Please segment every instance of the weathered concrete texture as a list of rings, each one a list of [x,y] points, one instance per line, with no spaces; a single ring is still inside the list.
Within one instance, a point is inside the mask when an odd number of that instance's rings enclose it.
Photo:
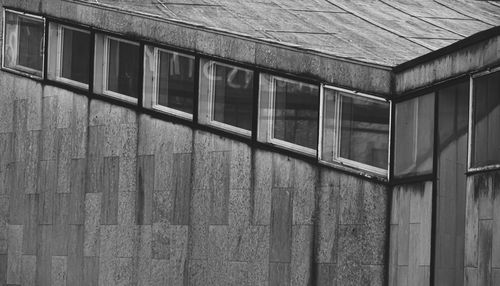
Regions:
[[[434,83],[474,71],[486,66],[497,64],[500,57],[500,36],[496,36],[461,49],[401,71],[397,72],[395,78],[395,92],[399,94],[424,86],[429,86]]]
[[[395,187],[393,191],[392,205],[390,223],[390,241],[389,268],[389,285],[429,285],[430,281],[430,259],[432,207],[432,182],[425,182],[416,184],[404,185]]]
[[[30,97],[18,95],[19,99],[9,100],[13,93],[0,93],[0,100],[11,107],[9,124],[0,133],[0,264],[0,283],[17,285],[242,285],[311,285],[315,280],[317,285],[383,285],[385,280],[385,255],[388,195],[386,187],[280,154],[251,148],[246,144],[206,132],[137,114],[133,111],[55,88],[31,84],[31,80],[1,72],[2,89],[8,90],[28,84]],[[28,120],[28,110],[36,110],[40,113]]]
[[[500,252],[500,172],[495,171],[472,176],[467,179],[465,229],[465,255],[464,259],[465,269],[465,281],[464,285],[470,286],[477,285],[494,285],[499,282]]]

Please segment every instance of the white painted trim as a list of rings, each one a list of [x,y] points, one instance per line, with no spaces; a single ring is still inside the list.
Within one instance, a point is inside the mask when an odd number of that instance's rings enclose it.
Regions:
[[[9,9],[3,8],[3,16],[2,55],[2,68],[16,73],[25,75],[34,78],[44,79],[45,61],[45,54],[47,42],[45,44],[46,20],[44,17],[30,14]],[[6,12],[17,14],[16,22],[17,33],[19,33],[19,18],[22,17],[30,19],[36,21],[40,21],[43,23],[42,44],[42,65],[41,70],[37,70],[17,64],[13,67],[7,67],[5,64],[6,26]],[[18,39],[17,47],[19,50],[19,35],[17,41]],[[17,56],[19,57],[19,52],[17,52]],[[16,57],[16,62],[18,60]]]
[[[333,158],[323,158],[322,147],[323,142],[320,141],[318,146],[319,156],[319,160],[329,164],[347,166],[362,171],[368,171],[368,172],[383,176],[388,177],[390,166],[391,135],[392,113],[392,102],[382,98],[360,93],[350,91],[345,89],[333,87],[328,85],[322,85],[320,94],[321,96],[321,102],[320,110],[321,114],[320,119],[320,129],[319,133],[323,134],[324,107],[325,93],[324,89],[327,89],[337,91],[335,95],[335,108],[333,132]],[[388,145],[387,168],[384,169],[346,158],[340,157],[341,125],[341,118],[342,104],[341,97],[363,98],[363,100],[374,102],[375,101],[380,102],[386,102],[389,106],[389,119],[388,126],[389,130],[388,137]],[[327,160],[332,160],[331,162]]]
[[[216,70],[216,66],[226,67],[230,68],[234,68],[252,73],[252,77],[254,77],[254,73],[252,70],[214,61],[208,61],[209,67],[209,75],[208,79],[209,83],[208,100],[207,99],[208,109],[208,120],[207,124],[214,127],[218,128],[249,137],[252,135],[252,131],[245,129],[214,120],[214,113],[215,91]],[[201,100],[199,104],[203,104]]]
[[[108,84],[109,62],[109,51],[110,41],[113,40],[118,42],[122,42],[132,44],[136,46],[140,46],[140,44],[136,42],[131,41],[107,35],[104,35],[104,46],[103,63],[104,69],[103,73],[102,94],[107,96],[112,97],[128,102],[137,104],[139,99],[130,96],[115,92],[108,89]],[[142,95],[138,95],[138,97],[140,96]],[[144,55],[139,55],[142,56]]]
[[[57,48],[56,57],[56,61],[55,80],[71,85],[78,87],[84,88],[88,89],[89,85],[84,83],[73,80],[62,76],[62,69],[63,47],[64,29],[71,30],[84,33],[89,35],[91,35],[90,31],[85,30],[71,27],[66,25],[57,24],[57,42],[56,44]]]

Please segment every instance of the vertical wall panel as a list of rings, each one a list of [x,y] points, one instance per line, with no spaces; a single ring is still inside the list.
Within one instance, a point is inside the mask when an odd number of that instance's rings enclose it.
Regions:
[[[431,243],[432,203],[432,182],[421,183],[398,186],[393,189],[390,230],[389,269],[388,285],[429,285],[430,281],[430,265],[431,255],[430,251]]]
[[[292,202],[291,204],[293,190],[285,188],[273,188],[272,193],[271,220],[270,231],[270,262],[276,262],[289,263],[291,258],[292,228]]]
[[[184,154],[180,153],[178,154],[174,154],[173,159],[173,174],[172,178],[174,181],[174,188],[173,193],[175,194],[175,198],[173,206],[172,205],[173,211],[172,223],[179,225],[188,225],[189,221],[189,214],[191,198],[191,189],[192,183],[191,178],[191,167],[192,157],[190,153]]]

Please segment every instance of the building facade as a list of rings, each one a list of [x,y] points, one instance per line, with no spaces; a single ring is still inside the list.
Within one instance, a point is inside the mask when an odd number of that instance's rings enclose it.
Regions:
[[[0,285],[458,285],[500,285],[500,65],[500,5],[494,1],[448,0],[414,2],[400,1],[231,1],[170,1],[2,0],[2,67],[0,77]]]

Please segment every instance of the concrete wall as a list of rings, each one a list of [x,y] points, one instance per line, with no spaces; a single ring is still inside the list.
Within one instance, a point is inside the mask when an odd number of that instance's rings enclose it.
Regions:
[[[82,96],[0,71],[0,218],[0,285],[287,285],[383,285],[385,278],[388,194],[386,186],[374,183],[272,152],[253,149],[245,144],[179,125],[154,119],[134,111]]]
[[[425,182],[394,187],[392,199],[390,231],[389,279],[388,285],[392,286],[421,285],[419,286],[430,285],[431,237],[432,211],[432,182]]]
[[[491,285],[500,285],[500,172],[495,171],[469,177],[467,181],[465,232],[465,281],[464,285],[468,286]]]

